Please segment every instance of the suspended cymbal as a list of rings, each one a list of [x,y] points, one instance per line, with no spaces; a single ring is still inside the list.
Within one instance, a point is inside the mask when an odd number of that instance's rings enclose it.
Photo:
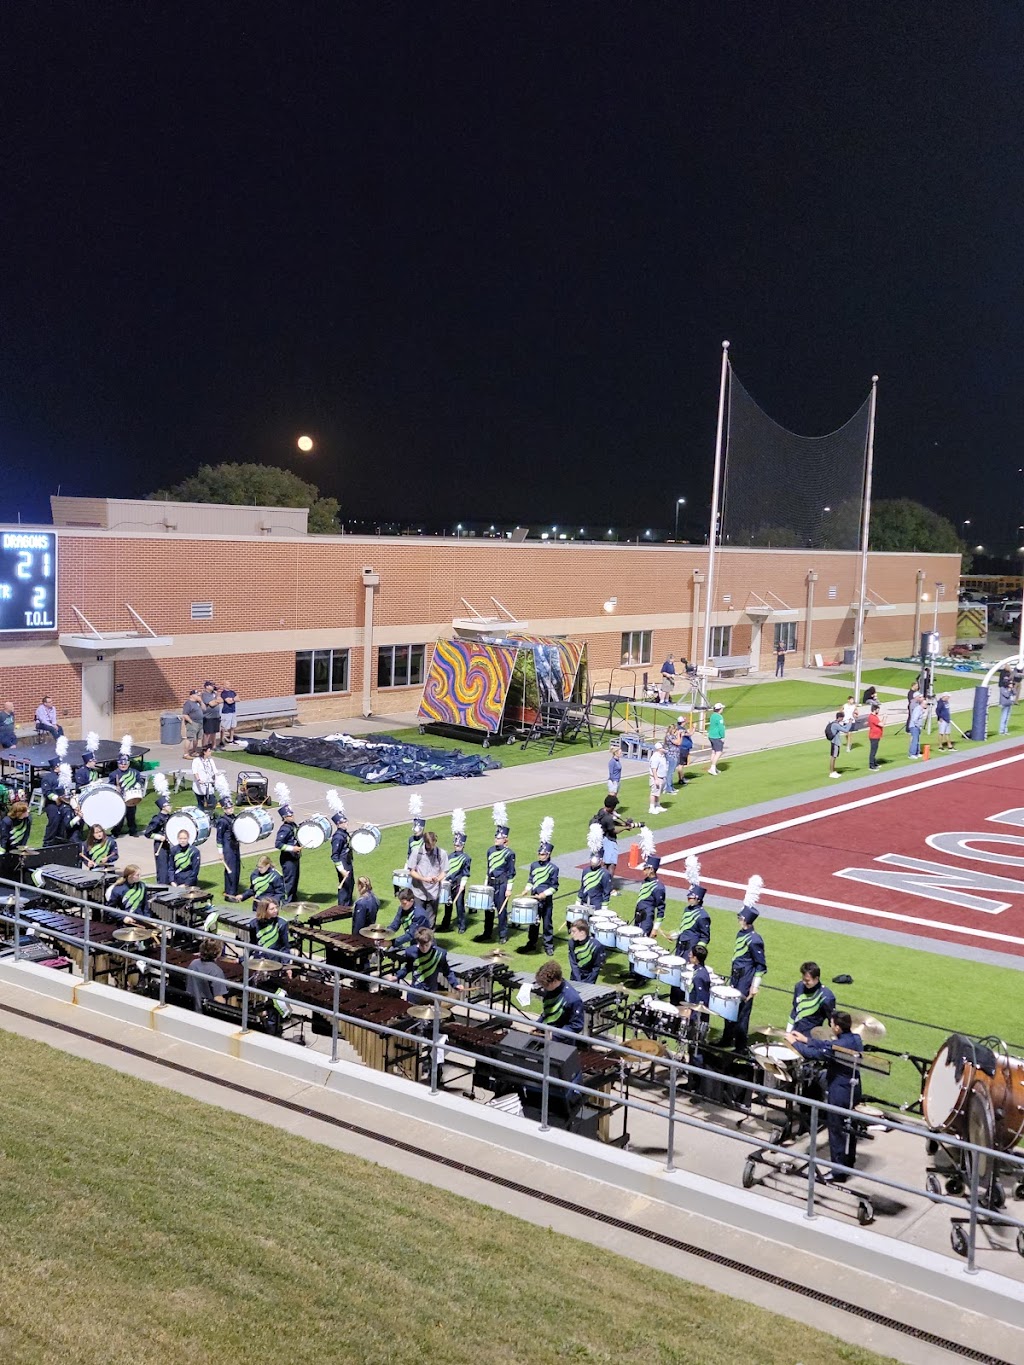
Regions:
[[[212,899],[214,893],[210,890],[198,887],[189,887],[184,890],[184,898],[190,902],[205,899]]]
[[[498,962],[508,958],[509,954],[506,950],[497,947],[490,950],[486,953],[482,955],[482,960]]]
[[[756,1030],[757,1033],[767,1036],[786,1037],[787,1030],[783,1028],[779,1028],[772,1026],[766,1026]]]
[[[360,930],[360,935],[376,942],[386,942],[396,938],[396,933],[380,926],[372,925]]]
[[[135,925],[114,930],[113,938],[122,942],[131,943],[149,941],[156,937],[155,930],[139,925]]]
[[[857,1012],[851,1012],[852,1030],[865,1038],[880,1039],[886,1037],[886,1028],[881,1022],[872,1016]]]
[[[320,911],[322,907],[315,903],[299,901],[287,903],[279,907],[278,916],[288,922],[292,922],[306,918]]]
[[[434,1017],[434,1007],[429,1002],[408,1007],[407,1013],[409,1017],[419,1020],[428,1020]],[[440,1018],[444,1020],[450,1017],[453,1011],[447,1006],[443,1005],[439,1007]]]
[[[274,972],[280,972],[283,968],[283,964],[275,959],[263,958],[251,958],[249,961],[249,967],[250,975],[255,974],[266,974]]]

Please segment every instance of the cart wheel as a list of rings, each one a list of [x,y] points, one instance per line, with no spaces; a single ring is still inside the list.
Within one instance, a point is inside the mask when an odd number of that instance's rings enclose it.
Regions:
[[[939,1144],[933,1139],[930,1138],[926,1140],[926,1154],[930,1157],[936,1155],[939,1149]]]
[[[1015,1200],[1024,1200],[1024,1181],[1020,1181],[1015,1187],[1013,1192]]]
[[[955,1197],[963,1194],[965,1188],[963,1178],[959,1175],[953,1175],[946,1180],[945,1189],[947,1194]]]
[[[742,1176],[742,1184],[744,1189],[750,1189],[755,1182],[755,1167],[753,1161],[747,1161],[744,1166]]]
[[[510,746],[515,743],[515,737],[510,735],[506,741],[506,744]],[[525,744],[523,747],[526,748]]]
[[[993,1210],[998,1210],[1003,1208],[1006,1202],[1004,1194],[1001,1187],[998,1183],[993,1183],[990,1194],[986,1202],[988,1207]]]
[[[490,741],[488,737],[483,738],[482,747],[485,749],[489,749],[490,745]]]
[[[926,1188],[929,1193],[936,1195],[941,1194],[941,1184],[939,1178],[934,1174],[929,1174],[926,1180]]]
[[[779,1169],[780,1173],[787,1175],[793,1174],[795,1167],[793,1163],[788,1161],[780,1163]]]
[[[1022,1228],[1017,1230],[1016,1243],[1016,1247],[1019,1255],[1024,1257],[1024,1228]]]
[[[951,1233],[950,1235],[952,1248],[956,1254],[962,1257],[967,1257],[968,1245],[967,1238],[963,1230],[958,1224],[954,1224],[951,1228]]]
[[[420,724],[418,728],[419,735],[424,735],[426,732],[425,725]]]
[[[874,1211],[873,1206],[869,1200],[863,1200],[859,1202],[857,1211],[858,1223],[863,1226],[872,1223],[874,1219]]]

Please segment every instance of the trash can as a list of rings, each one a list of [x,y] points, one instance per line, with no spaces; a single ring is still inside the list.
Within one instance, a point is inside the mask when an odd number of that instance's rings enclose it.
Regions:
[[[843,655],[843,666],[849,666],[854,665],[856,661],[856,652],[855,648],[844,648]]]
[[[182,739],[181,729],[182,717],[179,713],[163,712],[160,717],[160,744],[171,745],[181,743]]]

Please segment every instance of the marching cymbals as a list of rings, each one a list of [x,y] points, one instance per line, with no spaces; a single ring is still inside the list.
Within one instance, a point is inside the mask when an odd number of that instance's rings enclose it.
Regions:
[[[278,917],[290,922],[306,918],[320,911],[322,907],[316,903],[299,901],[285,903],[279,907]]]
[[[410,1006],[407,1010],[408,1016],[418,1020],[431,1020],[434,1015],[434,1006],[428,1003]],[[447,1005],[440,1005],[439,1010],[439,1016],[442,1021],[451,1017],[452,1011]]]
[[[872,1016],[857,1012],[851,1012],[852,1031],[858,1033],[864,1038],[880,1039],[886,1037],[886,1028],[881,1022]]]
[[[249,959],[249,969],[250,975],[257,974],[267,974],[283,970],[283,964],[279,961],[275,959],[257,957]]]
[[[757,1033],[767,1036],[781,1037],[785,1037],[787,1033],[787,1029],[771,1026],[765,1026],[756,1030]]]
[[[118,929],[113,932],[113,938],[121,942],[132,943],[149,941],[156,937],[155,931],[140,925],[132,926]]]
[[[395,932],[376,925],[371,925],[360,930],[360,935],[373,941],[381,943],[390,941],[396,937]]]

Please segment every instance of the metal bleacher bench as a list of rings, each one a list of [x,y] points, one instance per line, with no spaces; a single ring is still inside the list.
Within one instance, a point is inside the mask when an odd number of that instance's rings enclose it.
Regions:
[[[264,699],[239,699],[236,705],[236,729],[242,729],[247,727],[264,728],[267,721],[295,723],[298,717],[297,701],[295,696]]]
[[[714,669],[716,676],[721,677],[728,675],[746,674],[750,673],[750,660],[749,656],[731,656],[711,657],[708,661],[710,667]]]

